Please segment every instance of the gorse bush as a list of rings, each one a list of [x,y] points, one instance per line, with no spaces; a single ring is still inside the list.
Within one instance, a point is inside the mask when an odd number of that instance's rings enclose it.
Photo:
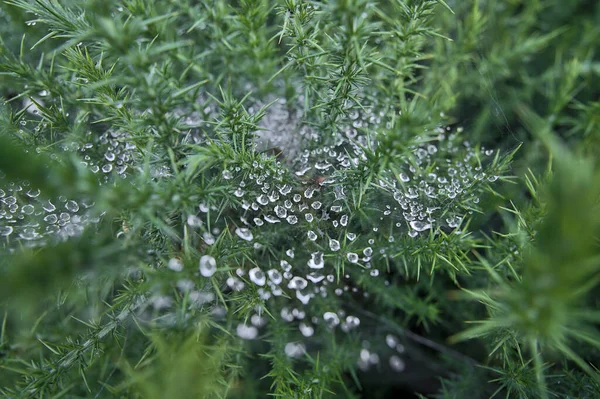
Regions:
[[[600,148],[600,58],[600,5],[588,1],[458,2],[437,0],[329,1],[7,0],[0,7],[0,252],[0,391],[5,398],[385,398],[600,398],[600,311],[600,172],[594,158]]]

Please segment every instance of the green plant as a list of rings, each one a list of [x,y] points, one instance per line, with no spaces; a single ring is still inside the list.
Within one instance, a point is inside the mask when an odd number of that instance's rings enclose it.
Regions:
[[[599,6],[587,1],[510,2],[418,0],[371,1],[245,0],[232,1],[104,0],[9,0],[0,5],[0,299],[0,393],[7,398],[85,397],[380,398],[402,395],[437,398],[595,398],[600,396],[598,314],[600,172],[594,158],[598,145]]]

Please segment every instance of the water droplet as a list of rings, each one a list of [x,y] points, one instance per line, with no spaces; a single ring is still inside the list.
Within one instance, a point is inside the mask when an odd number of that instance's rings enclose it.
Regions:
[[[297,216],[295,215],[291,215],[286,218],[287,222],[291,225],[297,224],[298,220]]]
[[[354,241],[356,238],[356,234],[354,233],[348,232],[346,235],[347,239],[350,241]]]
[[[398,342],[397,338],[392,335],[388,334],[386,337],[386,344],[391,348],[395,348],[398,343]]]
[[[34,211],[35,209],[33,205],[29,204],[26,205],[21,208],[21,212],[27,215],[31,215]]]
[[[274,210],[276,214],[279,218],[285,218],[287,215],[287,211],[284,207],[277,205],[274,209]]]
[[[200,258],[199,265],[199,270],[201,275],[205,277],[211,277],[215,273],[217,268],[216,264],[216,260],[212,256],[208,255],[204,255]]]
[[[280,194],[285,196],[291,192],[292,189],[293,188],[289,185],[286,184],[279,188],[279,190]]]
[[[285,353],[288,357],[297,358],[303,356],[306,351],[305,345],[301,343],[295,343],[291,342],[286,344],[284,349]]]
[[[339,241],[334,239],[330,239],[329,242],[329,244],[331,251],[337,251],[341,248],[340,243]]]
[[[409,224],[412,229],[418,232],[420,232],[431,228],[431,225],[432,224],[421,221],[411,221]]]
[[[248,241],[252,241],[253,239],[253,235],[249,228],[236,228],[235,233],[242,239]]]
[[[323,318],[326,324],[331,328],[335,327],[336,326],[340,323],[339,318],[336,313],[330,312],[326,312],[323,314]]]
[[[315,252],[311,254],[311,258],[308,262],[308,267],[314,269],[320,269],[324,267],[324,263],[323,254],[322,252]]]
[[[174,271],[178,272],[182,271],[184,267],[183,262],[181,262],[181,260],[175,258],[171,258],[168,262],[168,268]]]
[[[346,225],[347,227],[348,221],[348,216],[346,215],[342,215],[340,218],[340,224],[345,227]]]
[[[358,254],[350,252],[347,254],[347,258],[349,262],[353,263],[357,263],[359,259],[359,258]]]
[[[290,289],[297,290],[302,290],[307,287],[308,283],[304,278],[297,276],[296,276],[292,278],[288,284],[288,288]]]
[[[264,286],[266,282],[266,278],[265,274],[259,267],[255,267],[248,272],[248,275],[251,281],[255,284],[259,286]]]
[[[28,197],[33,198],[35,198],[39,196],[40,194],[40,190],[38,189],[31,189],[26,193]],[[3,196],[1,195],[0,195],[1,198]]]
[[[396,372],[400,372],[404,371],[406,366],[404,361],[398,356],[396,355],[392,355],[389,360],[390,367]]]
[[[307,275],[307,279],[311,281],[313,283],[318,283],[325,279],[325,276],[321,274],[313,272]]]
[[[193,215],[189,215],[187,218],[187,224],[191,227],[201,227],[202,225],[202,220],[197,216]]]
[[[280,223],[281,221],[277,218],[271,215],[265,215],[264,218],[265,221],[272,224],[276,223]]]
[[[233,291],[238,292],[243,290],[245,286],[244,282],[241,280],[237,278],[232,276],[233,277],[229,277],[226,281],[226,283]]]
[[[301,333],[304,337],[311,337],[314,333],[314,328],[304,323],[300,323],[299,325],[299,329]]]
[[[310,230],[307,233],[308,239],[312,241],[314,241],[318,238],[316,233],[314,231]]]
[[[266,195],[262,194],[257,198],[257,202],[261,205],[267,205],[269,201],[268,197]]]
[[[213,245],[215,242],[216,241],[214,236],[210,233],[208,232],[204,232],[203,235],[203,239],[207,245]]]
[[[222,175],[223,179],[228,180],[232,179],[232,173],[227,169],[226,169],[222,171]]]
[[[255,327],[251,325],[249,326],[245,324],[239,324],[236,329],[237,334],[240,338],[248,340],[252,340],[256,338],[258,335],[258,329]]]
[[[368,247],[363,250],[363,254],[368,257],[372,256],[373,252],[372,248],[370,247]]]
[[[355,316],[350,315],[346,317],[346,325],[349,330],[353,329],[359,326],[360,324],[360,320],[359,318]]]
[[[46,216],[45,216],[43,220],[49,224],[53,224],[57,223],[58,219],[59,218],[55,215],[57,214],[50,214]]]
[[[0,226],[0,236],[8,236],[13,232],[13,228],[10,226]]]
[[[72,200],[66,201],[65,208],[71,212],[75,213],[76,212],[79,210],[79,206],[78,203]]]
[[[278,285],[282,282],[283,278],[280,272],[274,269],[271,269],[267,271],[267,274],[269,278],[274,284]]]

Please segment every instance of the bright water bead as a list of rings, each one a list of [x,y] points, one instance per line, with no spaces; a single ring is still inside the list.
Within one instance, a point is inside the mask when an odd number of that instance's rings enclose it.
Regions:
[[[203,255],[200,259],[199,264],[199,268],[200,274],[204,277],[211,277],[213,276],[217,269],[216,262],[215,258],[209,255]]]

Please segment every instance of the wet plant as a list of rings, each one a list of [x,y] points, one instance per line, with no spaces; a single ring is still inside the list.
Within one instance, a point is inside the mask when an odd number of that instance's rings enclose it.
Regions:
[[[597,109],[599,24],[581,2],[538,4],[420,0],[273,1],[9,0],[0,5],[0,312],[0,393],[7,398],[109,397],[136,398],[332,398],[426,397],[431,398],[595,398],[600,396],[598,310],[600,172],[594,156],[599,143]]]

